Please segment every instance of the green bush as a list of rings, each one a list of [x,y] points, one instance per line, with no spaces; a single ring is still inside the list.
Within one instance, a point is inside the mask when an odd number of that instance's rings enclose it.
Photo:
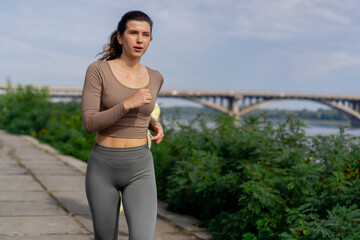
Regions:
[[[69,154],[86,161],[91,148],[95,140],[95,135],[88,135],[82,126],[80,107],[80,103],[75,101],[65,102],[50,102],[47,88],[41,90],[35,89],[31,86],[23,86],[19,85],[17,89],[12,89],[10,84],[5,94],[2,95],[0,101],[0,128],[4,129],[11,133],[20,134],[27,134],[36,137],[40,140],[47,143],[56,148],[65,154]]]
[[[45,126],[48,118],[49,118],[51,110],[49,101],[48,100],[48,89],[38,90],[35,89],[31,86],[24,86],[19,85],[16,91],[9,86],[5,94],[2,95],[0,103],[0,128],[4,129],[11,133],[26,134],[31,134],[33,135]]]
[[[64,103],[62,102],[56,103],[52,103],[52,109],[51,116],[48,120],[46,127],[41,130],[37,133],[37,138],[53,146],[65,154],[71,155],[83,160],[86,161],[90,151],[95,141],[95,134],[91,135],[87,134],[82,125],[82,122],[80,110],[80,103],[73,101]]]
[[[221,114],[212,123],[209,117],[201,118],[187,124],[182,124],[169,120],[172,124],[166,127],[164,143],[153,148],[160,197],[168,203],[169,209],[193,215],[203,220],[203,224],[210,229],[215,239],[335,239],[342,234],[348,239],[358,239],[359,229],[358,206],[356,205],[360,192],[360,161],[359,138],[347,135],[342,129],[338,135],[310,137],[305,135],[303,123],[291,116],[281,124],[274,125],[264,117],[244,117],[240,125],[232,118]]]

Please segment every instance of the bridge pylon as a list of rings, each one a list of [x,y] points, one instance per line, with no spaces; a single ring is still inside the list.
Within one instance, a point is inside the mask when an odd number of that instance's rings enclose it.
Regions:
[[[353,128],[360,128],[360,119],[357,118],[353,116],[348,116],[350,117],[351,125]]]

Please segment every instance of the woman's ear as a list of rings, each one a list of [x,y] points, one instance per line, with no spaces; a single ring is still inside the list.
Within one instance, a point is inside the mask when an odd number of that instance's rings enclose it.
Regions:
[[[119,44],[122,45],[122,39],[120,34],[118,31],[117,35],[117,39]]]

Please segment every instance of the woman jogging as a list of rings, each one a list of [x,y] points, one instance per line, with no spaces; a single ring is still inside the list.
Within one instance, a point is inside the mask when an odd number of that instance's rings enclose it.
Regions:
[[[164,137],[162,125],[150,117],[155,105],[157,96],[163,83],[163,77],[159,72],[143,65],[140,62],[148,47],[152,38],[152,27],[153,23],[149,16],[140,11],[130,11],[125,14],[118,24],[117,29],[110,35],[110,43],[105,45],[99,60],[90,64],[87,70],[83,89],[82,102],[82,115],[84,127],[89,134],[97,133],[95,145],[89,155],[86,176],[86,191],[93,222],[95,240],[117,240],[120,202],[120,191],[122,198],[123,206],[129,229],[129,240],[142,240],[153,239],[155,228],[157,212],[157,193],[152,155],[148,147],[148,129],[155,132],[156,136],[150,136],[150,140],[156,144],[160,143]]]

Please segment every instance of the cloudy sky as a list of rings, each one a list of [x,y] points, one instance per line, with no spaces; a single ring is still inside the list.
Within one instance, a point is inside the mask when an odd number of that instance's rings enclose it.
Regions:
[[[8,77],[13,83],[54,86],[82,86],[86,69],[89,64],[97,59],[96,54],[100,51],[123,14],[127,11],[135,9],[145,11],[154,21],[153,40],[148,51],[141,61],[145,65],[161,71],[165,78],[164,89],[193,89],[216,90],[261,91],[274,91],[314,93],[360,94],[360,1],[356,0],[183,0],[174,1],[164,0],[61,0],[0,0],[0,84],[5,84]]]

